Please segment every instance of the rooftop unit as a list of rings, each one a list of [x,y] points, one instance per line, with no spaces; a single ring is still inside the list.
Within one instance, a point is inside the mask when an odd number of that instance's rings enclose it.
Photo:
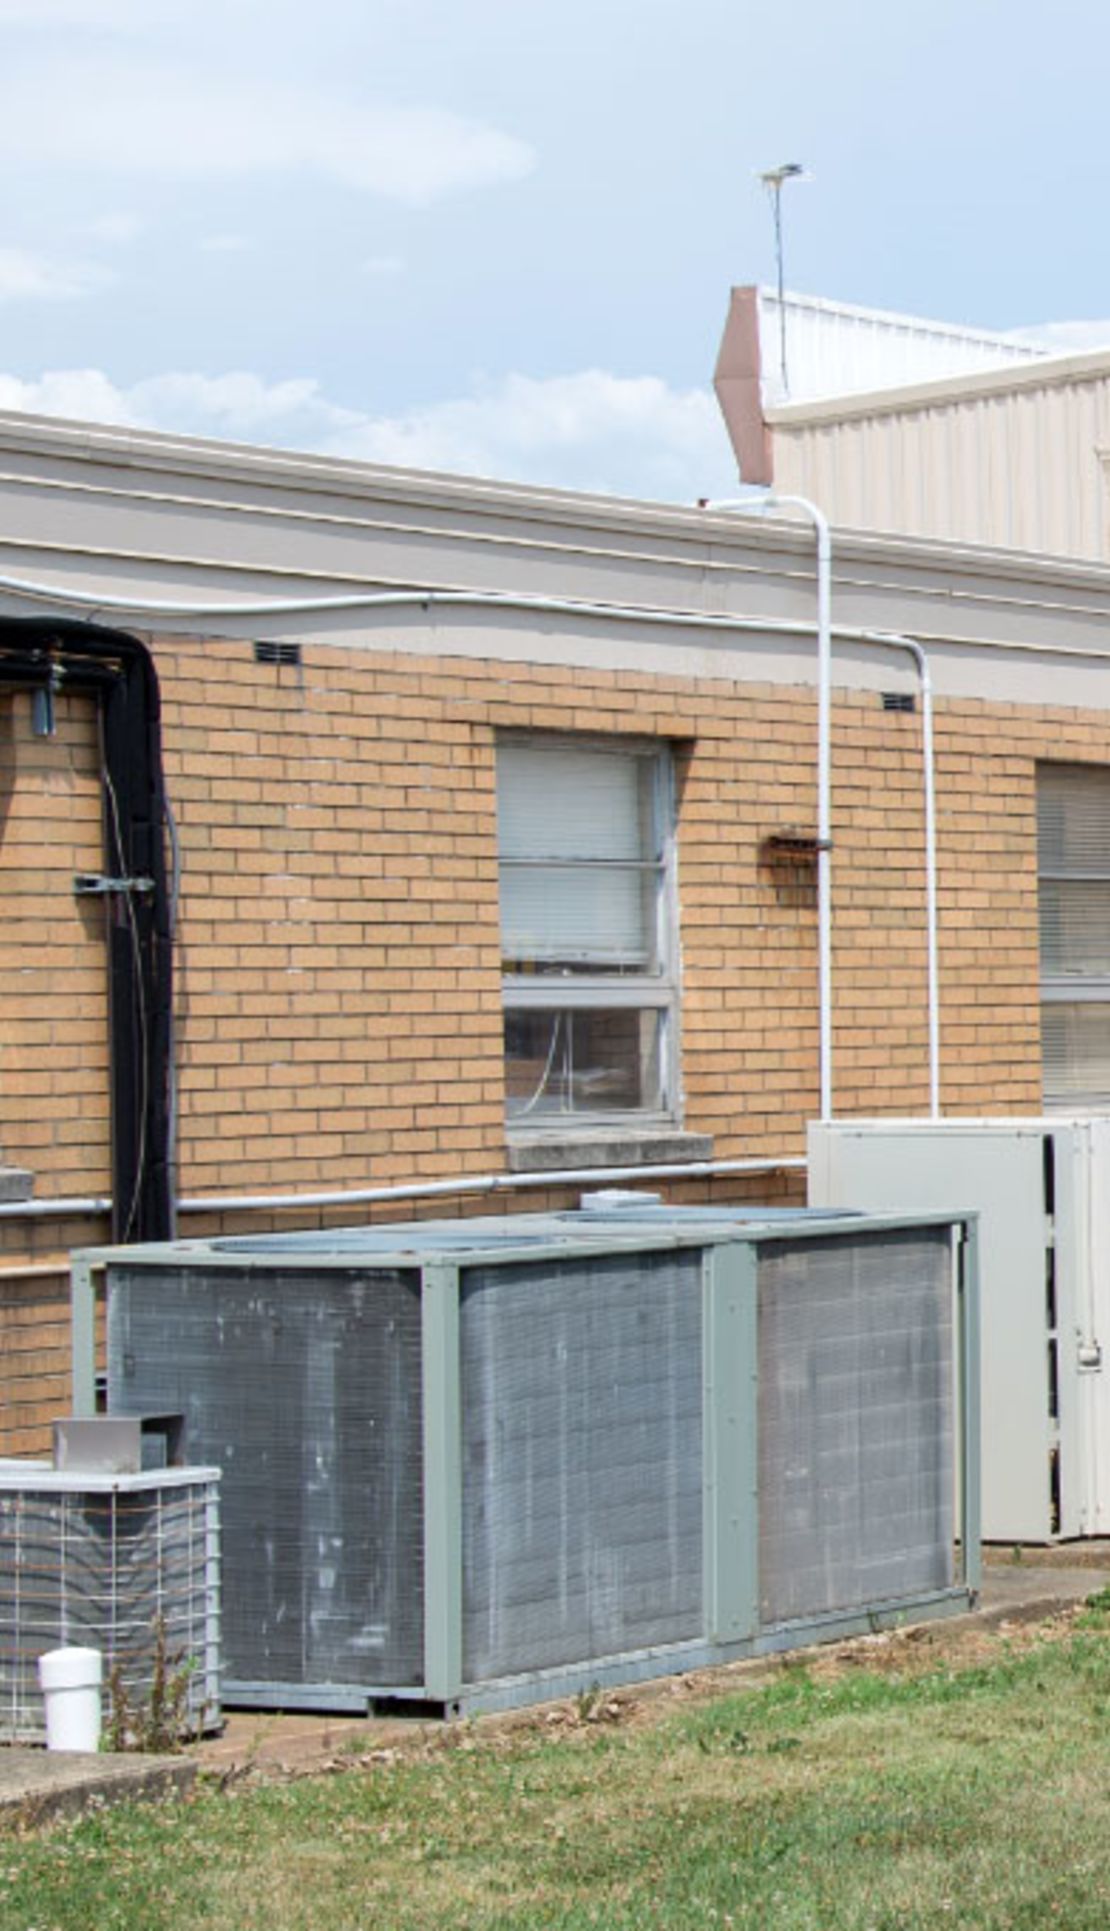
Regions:
[[[109,1410],[183,1410],[187,1453],[222,1467],[224,1702],[345,1709],[424,1706],[450,1713],[526,1702],[967,1606],[977,1575],[974,1388],[976,1301],[973,1236],[960,1218],[718,1214],[619,1206],[610,1214],[545,1215],[131,1247],[78,1258],[74,1278],[77,1388],[91,1399],[92,1258],[106,1264]],[[957,1505],[966,1529],[961,1563],[952,1552]]]
[[[814,1205],[911,1212],[968,1207],[979,1215],[982,1289],[982,1529],[989,1541],[1037,1542],[1110,1534],[1110,1117],[1056,1116],[1026,1118],[923,1120],[847,1120],[810,1127],[809,1194]]]

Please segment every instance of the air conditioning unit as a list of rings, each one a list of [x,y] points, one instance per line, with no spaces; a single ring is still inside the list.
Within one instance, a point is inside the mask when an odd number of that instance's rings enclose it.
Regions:
[[[165,1658],[189,1666],[186,1697],[188,1725],[196,1733],[218,1726],[220,1715],[218,1470],[210,1467],[104,1474],[23,1460],[0,1462],[0,1739],[9,1742],[44,1740],[46,1717],[35,1664],[43,1652],[64,1645],[88,1646],[102,1652],[105,1675],[116,1669],[131,1706],[139,1710],[148,1704],[160,1643]]]
[[[222,1468],[224,1702],[250,1706],[382,1709],[405,1703],[451,1713],[530,1701],[965,1607],[976,1584],[974,1411],[961,1361],[974,1346],[975,1282],[959,1217],[664,1215],[648,1219],[547,1215],[133,1247],[106,1251],[109,1410],[184,1410],[188,1450]],[[88,1255],[75,1263],[75,1333],[91,1338]],[[966,1544],[959,1565],[952,1552],[959,1468]],[[88,1363],[75,1363],[77,1388],[90,1385]]]
[[[1110,1534],[1110,1179],[1110,1118],[1049,1116],[1042,1118],[838,1121],[810,1127],[809,1196],[815,1208],[842,1205],[878,1211],[976,1209],[979,1219],[982,1304],[982,1529],[989,1541],[1037,1542]]]

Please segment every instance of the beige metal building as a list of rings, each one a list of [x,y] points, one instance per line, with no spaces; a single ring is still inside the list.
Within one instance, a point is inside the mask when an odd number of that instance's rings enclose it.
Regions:
[[[715,380],[743,481],[810,496],[843,528],[930,537],[1044,555],[1094,559],[1110,558],[1107,473],[1110,456],[1110,347],[1076,354],[1049,354],[1038,344],[791,296],[781,316],[773,299],[754,289],[734,289]],[[783,382],[780,328],[785,323],[787,381]]]

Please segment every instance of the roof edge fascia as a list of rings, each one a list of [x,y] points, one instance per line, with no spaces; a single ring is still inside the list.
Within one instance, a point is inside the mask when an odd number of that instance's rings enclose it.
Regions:
[[[961,376],[933,378],[929,381],[802,402],[770,406],[764,411],[767,424],[784,431],[878,415],[906,413],[956,406],[965,400],[1058,387],[1070,383],[1110,379],[1110,346],[1104,348],[969,373]]]

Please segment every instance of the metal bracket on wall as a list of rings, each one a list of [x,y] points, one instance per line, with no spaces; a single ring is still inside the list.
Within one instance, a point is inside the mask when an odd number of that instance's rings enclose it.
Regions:
[[[92,873],[79,873],[74,875],[73,888],[76,896],[91,896],[100,897],[133,893],[147,895],[155,891],[155,882],[151,877],[143,875],[131,878],[110,876]]]

